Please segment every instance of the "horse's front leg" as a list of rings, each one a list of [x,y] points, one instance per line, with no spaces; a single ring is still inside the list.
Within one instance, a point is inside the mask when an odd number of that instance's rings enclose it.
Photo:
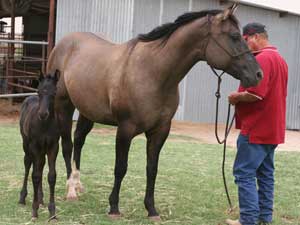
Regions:
[[[42,182],[43,184],[43,180],[42,178],[39,184],[38,191],[38,201],[40,206],[43,206],[44,204],[44,203],[43,196],[44,198],[43,190],[43,186]],[[41,176],[43,177],[43,172]]]
[[[32,180],[34,192],[34,194],[32,206],[32,219],[36,219],[38,216],[38,211],[37,213],[39,206],[38,191],[40,183],[42,179],[43,170],[45,162],[45,156],[43,155],[35,155],[34,158],[33,163]]]
[[[50,219],[56,219],[55,212],[55,196],[54,198],[55,193],[56,175],[56,160],[58,152],[59,147],[57,142],[50,150],[47,155],[48,159],[49,172],[48,173],[48,181],[50,192],[50,196],[49,201],[48,208],[50,215]]]
[[[147,142],[147,179],[146,192],[144,202],[146,209],[147,209],[149,218],[153,220],[161,220],[157,211],[156,211],[154,199],[155,180],[156,180],[158,164],[160,151],[165,141],[168,136],[170,129],[171,122],[167,122],[167,123],[162,124],[158,127],[156,127],[156,128],[146,132]]]
[[[110,195],[109,199],[110,207],[109,216],[112,218],[116,218],[120,217],[119,204],[119,194],[122,181],[127,171],[128,158],[128,154],[132,138],[134,137],[135,127],[130,124],[123,124],[118,126],[116,138],[116,147],[115,145],[116,150],[114,175],[115,176],[113,189]]]
[[[74,133],[74,153],[73,157],[75,164],[75,169],[73,166],[72,170],[71,179],[72,179],[75,186],[75,190],[81,192],[84,190],[83,186],[80,181],[80,164],[81,154],[82,148],[85,142],[86,137],[93,127],[94,123],[90,120],[86,118],[81,114],[80,114],[77,122],[76,129]]]

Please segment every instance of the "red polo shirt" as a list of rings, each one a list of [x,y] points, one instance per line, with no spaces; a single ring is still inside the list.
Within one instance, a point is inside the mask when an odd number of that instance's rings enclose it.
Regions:
[[[241,130],[241,134],[249,136],[249,142],[257,144],[277,144],[284,143],[286,122],[285,123],[286,109],[287,83],[288,77],[288,68],[286,62],[278,52],[276,48],[272,46],[265,47],[256,53],[256,59],[263,71],[263,79],[258,86],[249,88],[239,87],[238,91],[241,92],[246,91],[262,99],[252,103],[240,102],[236,105],[236,128]]]

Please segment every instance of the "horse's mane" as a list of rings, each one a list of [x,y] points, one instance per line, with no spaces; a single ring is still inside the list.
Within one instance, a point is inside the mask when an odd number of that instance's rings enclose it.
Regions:
[[[139,34],[137,38],[139,40],[137,41],[148,42],[153,41],[162,38],[162,43],[165,43],[176,30],[180,27],[186,24],[199,18],[204,17],[208,15],[217,15],[217,14],[222,12],[222,10],[202,10],[204,11],[194,12],[189,12],[184,14],[180,16],[173,22],[164,24],[155,28],[151,31],[149,33],[143,34]],[[229,19],[234,22],[234,24],[238,26],[238,21],[235,16],[231,15]]]

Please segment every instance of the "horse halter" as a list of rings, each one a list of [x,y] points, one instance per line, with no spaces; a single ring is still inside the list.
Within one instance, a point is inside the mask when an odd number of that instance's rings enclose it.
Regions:
[[[210,28],[212,23],[211,20],[212,15],[211,17],[211,15],[207,15],[207,22],[209,26],[209,30],[207,35],[208,37],[208,39],[206,47],[207,48],[209,41],[209,39],[212,39],[222,50],[232,58],[236,58],[243,55],[252,52],[249,49],[241,52],[239,53],[235,53],[233,54],[219,43],[216,39],[212,34],[211,32],[211,28]],[[206,48],[205,51],[206,53]]]

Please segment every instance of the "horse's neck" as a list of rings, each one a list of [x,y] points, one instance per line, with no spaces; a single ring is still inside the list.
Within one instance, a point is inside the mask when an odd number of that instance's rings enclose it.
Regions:
[[[162,71],[163,71],[161,75],[165,87],[170,87],[168,88],[176,87],[179,83],[185,76],[192,67],[199,61],[204,59],[207,42],[207,30],[205,25],[205,21],[195,21],[191,23],[186,25],[178,30],[171,36],[166,44],[161,51],[162,63],[160,63]],[[202,35],[198,32],[194,32],[200,28],[203,23]]]

